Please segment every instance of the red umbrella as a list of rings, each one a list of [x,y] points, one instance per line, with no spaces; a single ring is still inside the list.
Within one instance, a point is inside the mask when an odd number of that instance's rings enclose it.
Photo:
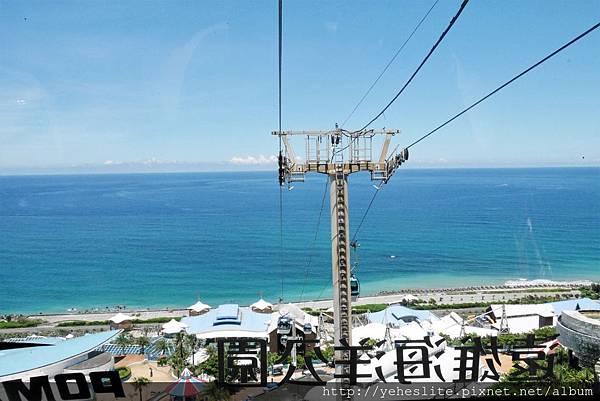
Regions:
[[[190,397],[194,396],[202,391],[204,387],[205,383],[193,376],[189,369],[185,368],[182,373],[179,379],[167,387],[165,391],[173,396],[184,397]]]

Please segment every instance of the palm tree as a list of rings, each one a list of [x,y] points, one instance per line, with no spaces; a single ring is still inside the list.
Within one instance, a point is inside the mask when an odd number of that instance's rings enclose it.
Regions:
[[[116,339],[114,344],[120,347],[121,349],[121,354],[125,356],[125,348],[131,344],[131,339],[128,334],[124,333],[122,333]]]
[[[186,361],[182,358],[176,353],[175,353],[170,356],[168,361],[175,376],[179,377],[181,373],[184,369],[186,366]]]
[[[145,335],[139,336],[141,337],[136,338],[136,344],[140,346],[141,348],[141,352],[139,353],[144,354],[145,352],[145,348],[150,345],[150,341],[148,337]]]
[[[165,354],[166,352],[170,350],[170,345],[168,341],[163,338],[159,338],[154,344],[155,349],[160,352],[161,356]]]
[[[186,335],[184,339],[185,346],[189,349],[191,356],[192,360],[191,361],[192,367],[194,364],[194,355],[196,351],[196,349],[198,345],[198,340],[196,336],[192,334],[193,335]]]
[[[149,381],[149,379],[145,377],[136,377],[132,382],[132,384],[136,390],[139,394],[139,401],[143,401],[143,397],[142,392],[143,388],[148,385]]]
[[[212,382],[208,383],[202,393],[209,401],[227,401],[231,398],[229,392],[225,389],[218,386],[216,382]]]
[[[179,349],[181,359],[185,360],[186,356],[184,352],[184,338],[185,334],[181,332],[176,335],[175,344],[176,349]]]

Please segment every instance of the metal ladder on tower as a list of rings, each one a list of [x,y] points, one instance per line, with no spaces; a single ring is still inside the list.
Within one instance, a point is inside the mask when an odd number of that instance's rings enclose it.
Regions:
[[[335,178],[336,192],[336,211],[337,225],[338,231],[337,252],[339,264],[338,276],[337,278],[338,282],[340,309],[339,323],[340,325],[340,338],[350,339],[350,334],[351,326],[349,304],[350,306],[350,293],[348,272],[347,237],[346,185],[343,164],[336,164]],[[342,359],[347,359],[350,355],[344,355]],[[349,368],[348,365],[343,368]]]

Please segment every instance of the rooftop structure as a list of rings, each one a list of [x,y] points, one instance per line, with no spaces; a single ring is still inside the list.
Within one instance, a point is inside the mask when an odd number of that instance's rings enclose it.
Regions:
[[[126,314],[121,313],[117,313],[117,314],[110,318],[110,322],[118,324],[128,321],[132,321],[133,319],[132,317]]]
[[[271,321],[271,315],[252,311],[249,307],[241,307],[236,304],[224,304],[200,316],[184,317],[181,322],[188,326],[186,331],[190,334],[194,334],[199,338],[265,338],[269,336],[267,330]]]
[[[109,364],[112,369],[112,358],[108,359],[98,356],[102,352],[95,351],[120,333],[120,331],[108,331],[95,334],[90,334],[68,340],[56,341],[51,341],[46,345],[31,347],[0,350],[0,381],[16,379],[25,379],[32,376],[47,375],[51,377],[71,368],[85,367],[86,372],[93,371],[95,366],[99,370],[106,370]],[[95,363],[81,364],[83,362],[95,358]]]
[[[261,298],[256,302],[249,306],[253,311],[263,313],[269,313],[273,311],[273,304],[270,303]]]
[[[197,301],[196,303],[192,305],[187,308],[189,315],[189,316],[193,316],[202,314],[208,312],[211,308],[211,306],[203,303],[201,301]]]
[[[130,316],[122,313],[117,313],[116,315],[109,319],[109,325],[111,329],[117,330],[122,329],[127,330],[131,328],[132,326],[133,317]]]
[[[567,347],[579,360],[582,366],[592,368],[596,368],[598,374],[600,374],[600,314],[596,311],[570,311],[566,310],[561,313],[557,324],[557,328],[560,335],[559,340],[563,346]]]
[[[498,330],[468,325],[468,323],[455,312],[451,312],[451,313],[432,323],[429,330],[436,334],[440,334],[446,335],[452,338],[461,338],[469,334],[473,334],[481,337],[492,336],[498,336]]]
[[[563,311],[588,310],[600,310],[600,303],[587,298],[558,301],[541,304],[508,304],[504,305],[498,304],[490,305],[487,310],[490,316],[495,322],[492,326],[499,329],[501,320],[502,309],[504,308],[506,315],[509,332],[514,333],[525,333],[538,328],[548,326],[555,326],[560,315]]]
[[[416,310],[400,305],[390,305],[383,311],[367,314],[367,318],[369,322],[373,323],[390,324],[388,325],[399,327],[407,324],[413,321],[421,322],[427,320],[434,322],[440,319],[428,310]]]
[[[162,332],[167,335],[170,335],[180,333],[186,330],[187,329],[187,325],[183,323],[179,322],[174,319],[171,319],[170,321],[162,325]]]

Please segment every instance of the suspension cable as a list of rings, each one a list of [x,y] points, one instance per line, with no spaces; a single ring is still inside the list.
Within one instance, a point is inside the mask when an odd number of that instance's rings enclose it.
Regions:
[[[365,221],[368,214],[374,202],[377,195],[383,187],[383,183],[379,186],[378,186],[371,199],[366,209],[354,234],[351,241],[355,242],[357,238],[359,232],[362,226]]]
[[[304,279],[300,296],[300,302],[302,302],[305,290],[305,288],[308,278],[309,270],[311,266],[318,237],[319,230],[322,217],[326,201],[326,196],[328,191],[329,185],[329,179],[327,178],[326,180],[324,192],[322,197],[320,210],[315,231],[315,234],[309,252],[309,256],[304,272]]]
[[[343,127],[361,105],[372,90],[389,68],[408,43],[412,38],[416,32],[427,18],[436,5],[438,4],[439,0],[435,0],[435,1],[425,14],[420,20],[406,39],[392,57],[387,64],[364,94],[362,97],[340,126]]]
[[[469,0],[463,0],[463,1],[458,11],[449,23],[449,24],[426,55],[417,68],[403,86],[398,92],[381,111],[360,129],[357,132],[363,131],[367,128],[387,111],[387,110],[397,99],[404,91],[406,88],[412,81],[424,65],[428,60],[453,26],[463,11],[467,4]]]
[[[600,27],[600,22],[590,28],[551,53],[503,84],[498,87],[480,99],[432,130],[407,146],[407,149],[417,144],[467,112],[512,83],[559,53]]]
[[[448,120],[441,124],[406,147],[406,150],[419,143],[456,119],[475,107],[501,90],[509,85],[554,56],[600,27],[600,22],[590,28],[540,60],[514,77],[498,87]],[[355,241],[358,233],[369,212],[377,194],[383,186],[383,182],[373,196],[370,203],[363,216],[360,224],[353,238]]]

